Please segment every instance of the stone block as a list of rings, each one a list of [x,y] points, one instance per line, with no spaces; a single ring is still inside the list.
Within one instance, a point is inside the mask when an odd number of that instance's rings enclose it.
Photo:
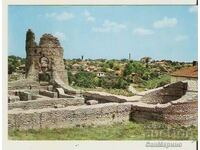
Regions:
[[[57,98],[58,96],[59,95],[55,92],[48,91],[46,90],[41,90],[40,89],[39,94],[45,96],[52,98]]]
[[[20,100],[23,101],[27,101],[32,99],[31,93],[24,91],[20,91],[19,94]]]
[[[86,104],[89,105],[93,105],[98,104],[98,101],[96,100],[90,100],[86,101]]]
[[[64,108],[65,106],[61,104],[58,104],[54,105],[54,108]]]
[[[48,87],[47,85],[47,90],[49,91],[53,91],[53,85],[49,85]]]
[[[20,101],[20,97],[18,96],[17,96],[11,95],[13,96],[9,96],[8,99],[8,103],[14,103],[15,102]]]

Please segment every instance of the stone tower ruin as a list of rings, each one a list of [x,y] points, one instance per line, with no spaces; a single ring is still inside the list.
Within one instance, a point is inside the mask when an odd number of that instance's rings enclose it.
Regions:
[[[40,39],[39,43],[38,45],[35,41],[35,34],[29,29],[26,34],[26,78],[29,79],[40,82],[42,76],[45,75],[48,79],[50,83],[60,82],[66,85],[68,85],[68,81],[67,72],[65,69],[65,67],[63,59],[63,53],[64,51],[60,44],[59,40],[57,38],[50,34],[44,34]]]

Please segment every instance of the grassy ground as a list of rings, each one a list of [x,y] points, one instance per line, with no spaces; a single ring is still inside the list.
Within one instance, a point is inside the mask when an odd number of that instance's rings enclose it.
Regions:
[[[166,74],[153,79],[145,81],[142,83],[137,85],[136,83],[133,87],[139,92],[145,91],[145,89],[151,89],[163,86],[170,83],[170,76]],[[75,86],[73,86],[74,88],[79,89],[85,91],[91,91],[89,90],[94,91],[105,92],[117,95],[130,96],[134,96],[134,94],[130,92],[126,89],[108,89],[100,87],[92,88],[86,88]]]
[[[172,126],[168,125],[158,122],[153,122],[147,121],[149,122],[141,123],[131,122],[127,123],[110,125],[110,126],[85,127],[68,128],[58,129],[42,129],[37,131],[33,130],[23,131],[9,131],[9,139],[14,140],[197,140],[197,127],[186,127],[188,128],[177,126]]]
[[[163,86],[170,83],[170,79],[171,77],[170,76],[166,74],[167,75],[162,75],[157,78],[156,78],[149,80],[145,81],[144,86],[145,88],[150,89],[151,89]]]
[[[83,88],[75,86],[73,86],[74,88],[79,89],[85,91],[91,91],[106,92],[112,94],[118,95],[129,96],[134,96],[134,94],[130,92],[125,89],[107,89],[99,87],[97,88]]]

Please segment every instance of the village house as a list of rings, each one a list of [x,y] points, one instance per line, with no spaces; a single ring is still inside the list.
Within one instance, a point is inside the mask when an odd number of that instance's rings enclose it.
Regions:
[[[98,71],[98,68],[95,66],[88,66],[83,70],[90,72],[94,72]]]
[[[189,88],[193,91],[198,91],[198,66],[196,65],[194,65],[190,67],[183,68],[172,73],[171,76],[171,83],[174,83],[180,81],[187,81],[188,83]]]

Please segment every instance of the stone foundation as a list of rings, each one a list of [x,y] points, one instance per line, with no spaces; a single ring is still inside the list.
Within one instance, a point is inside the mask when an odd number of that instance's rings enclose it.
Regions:
[[[88,91],[88,92],[83,93],[83,97],[87,100],[96,100],[100,103],[116,102],[119,103],[127,102],[131,97],[130,98],[125,96],[116,95],[103,92],[92,91]],[[138,101],[137,99],[136,101]]]
[[[138,95],[130,97],[107,94],[100,92],[90,92],[84,93],[84,97],[72,96],[74,98],[53,98],[51,94],[58,93],[59,97],[66,94],[60,89],[56,92],[46,91],[42,94],[47,96],[38,98],[35,100],[13,102],[8,105],[9,109],[8,118],[9,129],[17,129],[22,130],[48,128],[63,128],[79,126],[91,126],[106,124],[104,125],[129,121],[144,121],[148,120],[157,121],[161,121],[170,124],[177,124],[183,126],[197,125],[198,107],[197,92],[193,91],[188,91],[186,82],[178,82],[156,89],[139,93]],[[95,102],[95,105],[85,105],[90,101]],[[13,91],[9,93],[21,93],[19,92]],[[41,94],[41,92],[35,91],[37,93]]]
[[[78,98],[74,99],[70,98],[66,99],[67,98],[62,99],[64,98],[59,98],[51,99],[46,98],[37,100],[29,101],[19,101],[14,103],[10,103],[8,106],[8,108],[9,110],[14,109],[18,109],[18,108],[26,110],[29,109],[36,109],[51,108],[55,108],[53,107],[59,104],[63,105],[65,107],[69,106],[84,105],[85,103],[84,104],[84,99]]]
[[[31,80],[23,79],[24,80],[20,80],[9,82],[8,83],[8,89],[11,90],[16,90],[27,89],[31,89],[29,88],[34,89],[38,89],[39,85],[39,83],[35,81]]]
[[[120,122],[129,121],[129,116],[131,109],[131,105],[129,104],[124,104],[110,103],[108,104],[103,104],[88,106],[71,106],[64,108],[54,109],[56,108],[50,108],[33,110],[21,111],[13,111],[15,110],[10,111],[9,115],[8,116],[8,125],[9,129],[15,129],[24,130],[31,129],[52,128],[65,128],[69,127],[95,125],[111,124],[115,122]]]
[[[39,94],[42,95],[52,98],[57,98],[58,96],[57,92],[53,92],[45,90],[41,90],[40,89]]]
[[[150,105],[138,102],[131,103],[127,102],[128,103],[109,103],[94,105],[70,106],[63,108],[53,108],[35,109],[23,111],[17,110],[16,112],[15,109],[11,110],[8,116],[9,129],[14,129],[25,130],[30,129],[53,128],[63,128],[81,126],[85,126],[106,125],[116,123],[131,121],[144,121],[148,120],[157,121],[162,121],[166,123],[173,124],[178,124],[184,126],[197,125],[197,101],[190,101],[192,102],[187,102],[172,104]],[[34,108],[36,108],[36,104]]]
[[[9,95],[8,100],[9,103],[13,103],[19,101],[20,101],[20,97],[18,96],[10,96]]]
[[[164,86],[164,87],[152,90],[148,93],[146,94],[144,91],[145,95],[142,98],[142,102],[150,104],[155,104],[159,103],[164,104],[169,102],[180,98],[186,93],[187,89],[187,83],[180,82],[176,82],[178,83],[174,83],[169,85]]]
[[[188,102],[178,102],[173,104],[169,103],[168,104],[152,105],[145,105],[142,103],[134,105],[136,104],[132,104],[131,120],[138,121],[145,121],[149,120],[160,121],[171,124],[177,124],[183,126],[188,126],[192,125],[197,126],[198,114],[198,106],[197,101],[192,101]]]

